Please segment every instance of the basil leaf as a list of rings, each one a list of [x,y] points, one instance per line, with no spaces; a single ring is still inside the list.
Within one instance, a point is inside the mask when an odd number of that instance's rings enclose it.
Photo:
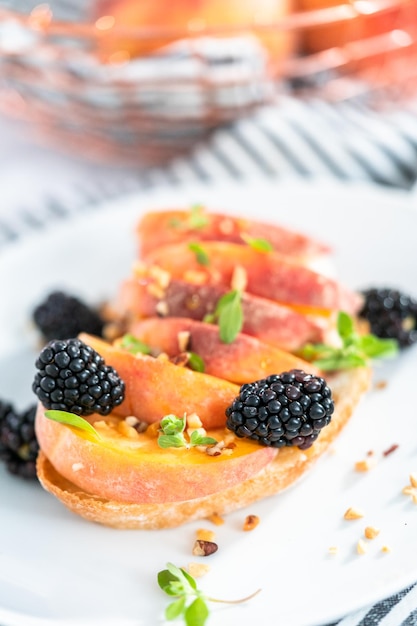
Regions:
[[[47,418],[65,425],[74,427],[89,433],[93,435],[98,439],[100,439],[100,436],[95,428],[86,420],[82,417],[73,413],[57,410],[47,410],[44,414]]]

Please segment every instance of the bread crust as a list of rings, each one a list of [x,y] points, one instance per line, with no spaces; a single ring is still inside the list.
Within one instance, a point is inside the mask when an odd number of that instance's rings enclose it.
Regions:
[[[294,447],[280,449],[275,459],[255,476],[234,487],[201,498],[180,502],[156,504],[146,504],[124,503],[97,497],[82,490],[59,474],[41,451],[38,457],[37,464],[38,478],[44,489],[54,495],[71,511],[90,521],[121,529],[159,529],[176,527],[191,521],[206,518],[216,513],[222,515],[247,506],[261,499],[277,494],[298,480],[326,450],[349,420],[361,398],[370,386],[372,371],[368,368],[357,368],[340,372],[327,377],[335,403],[335,411],[330,424],[323,430],[313,446],[304,451]]]

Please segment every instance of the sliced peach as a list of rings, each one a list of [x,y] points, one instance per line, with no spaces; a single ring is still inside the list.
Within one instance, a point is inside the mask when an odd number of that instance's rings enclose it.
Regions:
[[[213,284],[232,289],[238,273],[239,283],[245,278],[246,291],[255,295],[271,299],[280,303],[302,305],[323,309],[342,310],[354,314],[360,305],[360,298],[337,281],[314,271],[274,252],[260,252],[251,247],[232,243],[207,241],[200,244],[208,261],[203,265],[197,255],[190,247],[188,243],[181,243],[159,248],[148,254],[146,261],[168,272],[172,278],[181,279],[198,284]]]
[[[39,405],[36,418],[36,433],[41,449],[58,472],[80,488],[96,496],[122,502],[143,503],[166,503],[197,498],[234,486],[255,475],[275,458],[276,450],[250,441],[236,438],[229,454],[222,453],[218,456],[210,456],[205,452],[197,449],[173,448],[161,449],[158,444],[156,434],[145,433],[129,438],[120,433],[118,426],[120,419],[109,416],[104,419],[95,414],[88,419],[94,425],[99,435],[97,439],[79,430],[53,421],[45,417],[43,407]],[[216,430],[207,433],[218,441],[223,440],[228,431]]]
[[[282,254],[304,259],[325,255],[330,252],[329,246],[311,237],[281,225],[263,223],[258,221],[240,218],[220,213],[207,212],[204,207],[197,207],[190,210],[176,209],[161,211],[152,211],[145,214],[139,224],[137,230],[142,254],[146,255],[156,248],[161,246],[185,241],[210,240],[225,241],[242,244],[247,244],[246,238],[261,239],[268,241],[276,252]]]
[[[125,400],[113,411],[118,415],[123,416],[134,415],[139,419],[148,423],[160,421],[164,415],[172,413],[180,416],[196,412],[206,428],[225,427],[225,409],[239,393],[239,387],[231,382],[175,365],[168,361],[141,354],[134,355],[125,350],[113,346],[97,337],[81,333],[80,339],[97,351],[103,358],[107,364],[113,366],[126,384]]]
[[[151,318],[132,324],[131,333],[153,348],[157,348],[172,357],[188,350],[200,356],[204,363],[206,373],[221,378],[240,384],[255,381],[271,374],[277,374],[295,368],[318,374],[317,368],[301,359],[289,353],[261,342],[257,339],[241,333],[230,343],[223,343],[220,338],[218,326],[184,318]]]
[[[173,278],[164,290],[159,290],[153,278],[148,276],[140,279],[132,278],[124,281],[119,290],[118,304],[121,312],[133,318],[145,318],[160,315],[164,317],[187,317],[197,320],[202,320],[208,314],[214,311],[219,300],[226,292],[226,288],[216,285],[197,285]],[[317,319],[318,312],[309,310],[300,313],[289,306],[280,304],[245,292],[242,297],[243,325],[242,332],[255,337],[262,341],[290,352],[296,351],[307,342],[315,343],[324,341],[325,333],[330,322],[327,318],[331,315],[331,310],[324,310],[325,316],[320,315],[320,324]]]

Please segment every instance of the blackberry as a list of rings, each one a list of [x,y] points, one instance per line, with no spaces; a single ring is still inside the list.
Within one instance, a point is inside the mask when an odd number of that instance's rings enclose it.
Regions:
[[[35,376],[32,388],[45,408],[66,411],[85,416],[94,413],[105,415],[109,414],[114,407],[119,405],[124,399],[125,384],[120,378],[114,368],[106,365],[103,358],[92,348],[80,340],[75,338],[65,340],[54,340],[48,343],[42,350],[35,364],[38,371]]]
[[[324,379],[307,373],[301,370],[294,369],[277,375],[271,375],[264,379],[245,384],[240,389],[240,393],[226,410],[226,426],[238,436],[253,439],[264,445],[274,447],[295,446],[301,449],[308,449],[317,438],[321,430],[329,424],[334,410],[334,405],[329,387]]]
[[[85,332],[93,335],[102,336],[104,323],[99,314],[79,299],[62,291],[54,291],[48,295],[46,299],[35,308],[32,315],[34,323],[42,334],[46,341],[57,339],[65,339],[77,336],[80,332]]]
[[[364,298],[364,303],[359,316],[369,322],[371,332],[375,335],[381,338],[396,339],[400,348],[404,348],[414,344],[417,340],[417,301],[410,296],[392,288],[372,288],[362,291]]]
[[[0,401],[0,460],[4,462],[9,472],[23,478],[32,479],[36,479],[36,460],[39,450],[39,446],[36,438],[34,426],[36,411],[36,404],[21,413],[17,412],[11,404]]]

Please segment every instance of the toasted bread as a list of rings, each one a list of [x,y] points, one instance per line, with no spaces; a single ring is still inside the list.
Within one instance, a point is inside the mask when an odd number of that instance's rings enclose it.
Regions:
[[[150,504],[123,503],[97,497],[80,489],[57,472],[42,452],[39,455],[37,465],[38,477],[43,487],[57,498],[69,509],[87,520],[122,529],[158,529],[176,527],[191,521],[206,518],[215,513],[222,515],[244,507],[266,497],[275,495],[288,487],[301,477],[326,450],[349,420],[362,397],[369,387],[371,379],[371,370],[367,368],[357,368],[333,374],[327,378],[335,403],[335,412],[329,425],[323,430],[313,446],[304,451],[296,447],[287,447],[279,450],[276,458],[255,476],[233,487],[202,498],[172,503]]]

